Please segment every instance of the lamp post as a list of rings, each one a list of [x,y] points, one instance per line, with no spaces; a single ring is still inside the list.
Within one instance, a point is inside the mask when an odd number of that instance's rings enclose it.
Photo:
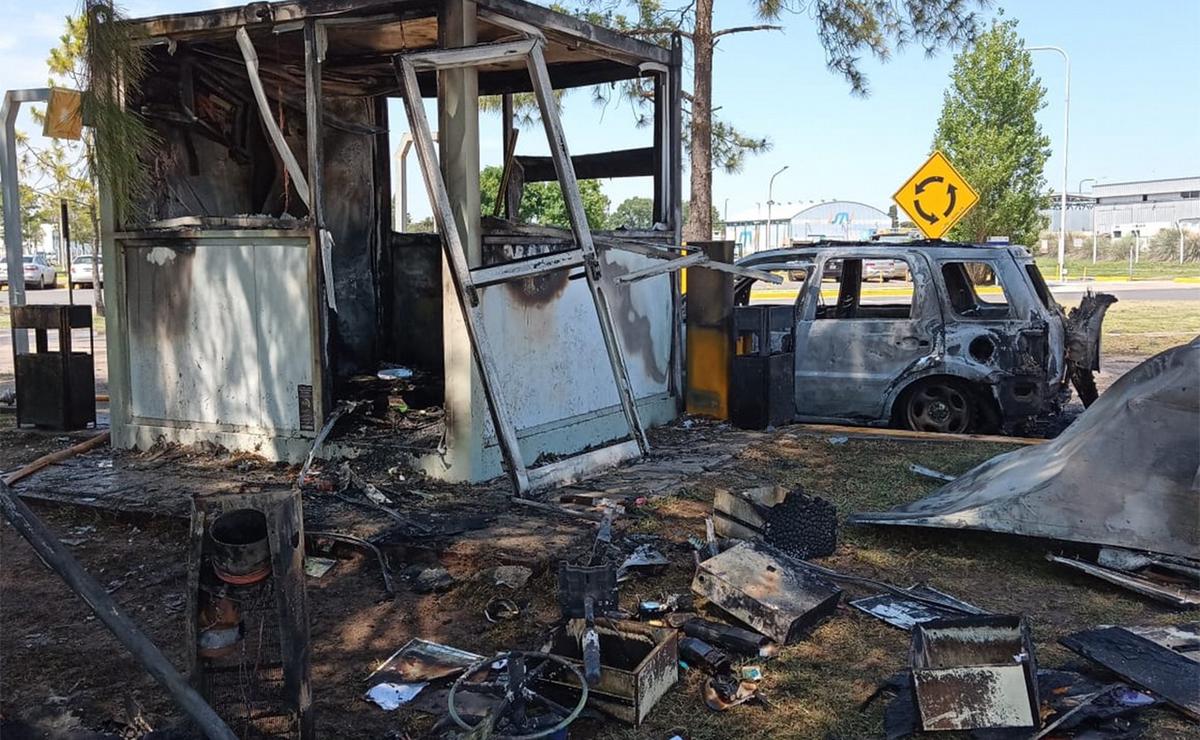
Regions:
[[[1096,216],[1096,209],[1099,203],[1094,201],[1092,211],[1092,262],[1094,265],[1097,261],[1097,245]],[[1094,185],[1099,181],[1095,178],[1086,178],[1080,180],[1078,191],[1082,196],[1082,187],[1085,182],[1090,182]]]
[[[1195,217],[1177,219],[1175,222],[1176,227],[1179,233],[1179,263],[1183,265],[1184,259],[1185,240],[1183,226],[1184,223],[1200,223],[1200,218]]]
[[[769,182],[767,206],[766,234],[767,246],[771,249],[771,232],[773,197],[773,184],[776,177],[783,172],[788,169],[789,165],[785,165],[773,174]]]
[[[1064,115],[1063,167],[1058,255],[1058,281],[1062,282],[1065,264],[1066,215],[1067,201],[1068,169],[1070,93],[1070,60],[1068,55],[1061,47],[1046,45],[1026,47],[1026,51],[1050,51],[1058,53],[1063,57],[1066,67],[1065,82]]]

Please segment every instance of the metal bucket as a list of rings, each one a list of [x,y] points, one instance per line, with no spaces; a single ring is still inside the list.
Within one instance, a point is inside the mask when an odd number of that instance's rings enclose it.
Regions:
[[[269,545],[266,519],[262,512],[252,509],[239,509],[224,513],[215,519],[209,531],[213,546],[212,561],[217,576],[228,583],[239,585],[255,583],[267,577],[271,570]]]

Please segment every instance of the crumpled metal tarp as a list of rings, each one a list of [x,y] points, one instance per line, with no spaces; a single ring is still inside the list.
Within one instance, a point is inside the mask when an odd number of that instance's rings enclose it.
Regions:
[[[886,512],[854,514],[850,523],[976,529],[1130,548],[1194,558],[1200,557],[1200,342],[1200,338],[1147,359],[1118,380],[1055,440],[996,456],[922,499]]]

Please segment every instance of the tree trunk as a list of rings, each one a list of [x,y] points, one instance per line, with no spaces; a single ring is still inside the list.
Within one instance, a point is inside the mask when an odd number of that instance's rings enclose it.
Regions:
[[[683,231],[684,239],[690,241],[706,241],[712,239],[712,86],[713,52],[712,23],[713,0],[696,0],[693,36],[694,73],[690,139],[690,203],[689,216]]]
[[[94,205],[90,209],[90,214],[94,235],[92,249],[94,309],[96,316],[104,317],[105,313],[104,295],[101,284],[100,255],[101,240],[100,235],[100,227],[96,209]]]

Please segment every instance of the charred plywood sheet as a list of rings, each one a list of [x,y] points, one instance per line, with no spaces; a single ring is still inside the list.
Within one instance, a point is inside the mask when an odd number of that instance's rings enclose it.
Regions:
[[[1157,694],[1194,720],[1200,720],[1200,662],[1194,657],[1195,639],[1198,631],[1196,625],[1183,625],[1176,632],[1149,628],[1133,628],[1111,627],[1074,633],[1061,639],[1060,643],[1069,649],[1105,667],[1124,678]]]
[[[323,203],[324,224],[334,237],[331,269],[337,309],[331,316],[337,327],[332,335],[335,341],[336,370],[340,377],[373,369],[376,357],[377,311],[378,284],[376,267],[380,246],[377,190],[385,186],[375,181],[376,137],[357,132],[347,132],[328,127],[325,138],[325,195]],[[327,110],[341,120],[369,127],[376,124],[373,101],[361,98],[327,98]]]
[[[560,423],[570,426],[570,419],[607,412],[616,415],[623,430],[618,397],[592,299],[583,280],[572,280],[566,269],[481,290],[481,298],[489,339],[495,351],[502,387],[519,431]],[[667,393],[670,364],[671,324],[671,296],[668,277],[662,276],[610,288],[612,317],[625,352],[635,398],[644,398]],[[602,252],[603,270],[611,278],[654,263],[650,258],[609,250]],[[590,437],[566,451],[574,451],[599,441]]]
[[[1196,515],[1200,497],[1200,339],[1150,358],[1119,379],[1056,440],[994,457],[925,498],[887,512],[855,514],[850,523],[920,526],[987,530],[1128,548],[1193,558],[1200,557],[1200,520]]]
[[[165,237],[129,243],[124,248],[127,316],[129,331],[130,404],[134,422],[212,425],[234,430],[295,432],[300,430],[299,388],[313,383],[308,284],[308,239],[291,237],[223,239],[219,238],[176,239]]]

